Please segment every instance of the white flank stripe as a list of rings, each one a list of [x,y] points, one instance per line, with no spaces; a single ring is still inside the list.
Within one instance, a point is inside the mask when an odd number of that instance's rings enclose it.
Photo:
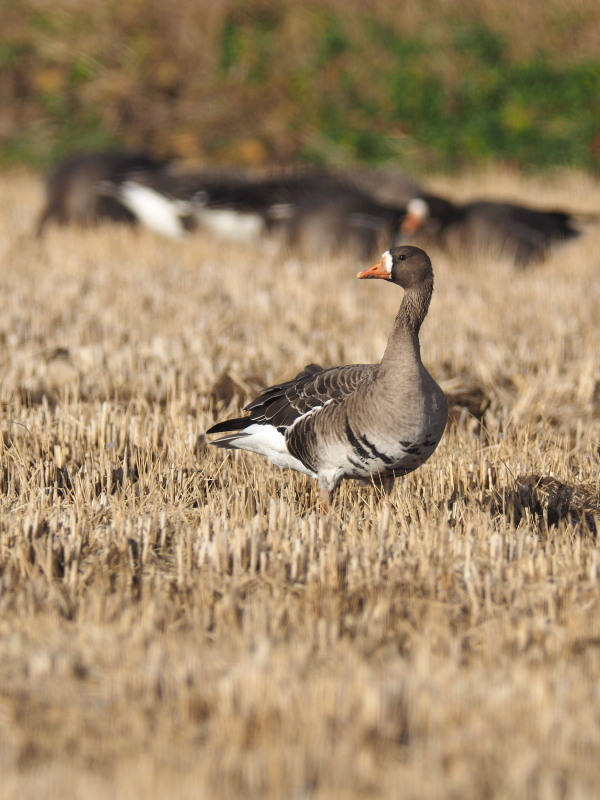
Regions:
[[[323,408],[327,405],[333,402],[333,398],[329,398],[323,405],[316,406],[310,409],[306,412],[294,420],[292,424],[288,426],[287,430],[290,430],[302,420],[315,413]]]
[[[260,236],[264,227],[263,221],[259,215],[252,213],[245,213],[229,210],[199,208],[196,212],[197,218],[216,235],[242,242],[253,240]]]
[[[290,454],[287,448],[284,435],[278,431],[276,427],[269,425],[251,424],[241,432],[239,438],[232,438],[229,443],[239,449],[243,449],[267,457],[278,467],[294,469],[312,477],[316,477],[314,473],[302,464],[302,462]]]
[[[143,224],[161,234],[174,238],[180,238],[185,232],[179,216],[182,210],[182,202],[170,199],[155,190],[132,181],[126,181],[119,187],[119,196],[121,201],[138,219]]]

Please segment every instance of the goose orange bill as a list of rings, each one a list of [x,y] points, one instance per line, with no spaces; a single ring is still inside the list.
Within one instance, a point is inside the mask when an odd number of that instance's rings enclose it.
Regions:
[[[369,268],[358,273],[357,277],[362,279],[369,278],[378,278],[389,279],[392,277],[384,259],[381,260]]]

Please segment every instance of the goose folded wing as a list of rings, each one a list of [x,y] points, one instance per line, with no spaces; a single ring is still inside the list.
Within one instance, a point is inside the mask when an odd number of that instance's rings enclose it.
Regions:
[[[201,205],[213,210],[228,209],[243,213],[258,213],[267,211],[272,201],[269,195],[262,190],[260,186],[256,186],[249,183],[241,183],[237,186],[226,185],[203,187],[203,196]]]
[[[315,364],[309,364],[296,377],[287,382],[268,388],[244,409],[250,412],[251,422],[273,425],[283,432],[303,416],[318,409],[331,402],[338,402],[354,393],[361,384],[372,375],[373,365],[362,364],[325,369]]]

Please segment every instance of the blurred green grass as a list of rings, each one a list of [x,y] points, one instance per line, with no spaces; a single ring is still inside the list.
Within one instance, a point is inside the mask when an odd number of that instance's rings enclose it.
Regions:
[[[564,166],[595,170],[600,154],[600,63],[596,51],[600,25],[600,11],[592,0],[573,0],[568,10],[559,0],[526,4],[508,0],[499,7],[489,0],[431,1],[425,4],[394,3],[389,0],[327,0],[306,2],[255,0],[176,0],[168,5],[157,0],[101,3],[97,0],[3,0],[0,48],[0,101],[5,112],[0,129],[0,161],[45,166],[71,150],[125,145],[203,161],[259,162],[297,160],[338,164],[393,162],[415,172],[502,161],[525,169]]]

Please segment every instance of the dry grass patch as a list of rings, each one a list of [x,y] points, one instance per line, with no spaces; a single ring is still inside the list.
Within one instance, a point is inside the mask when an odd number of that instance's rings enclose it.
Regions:
[[[204,432],[217,416],[236,413],[247,394],[315,360],[328,364],[379,359],[402,292],[353,280],[359,265],[346,260],[300,262],[263,247],[248,249],[196,235],[182,244],[115,227],[51,230],[41,245],[28,238],[42,197],[37,179],[14,174],[2,177],[0,331],[2,346],[0,470],[0,763],[3,797],[257,797],[558,798],[589,798],[600,789],[600,552],[597,541],[600,424],[597,404],[600,301],[598,232],[593,229],[538,269],[520,275],[501,263],[456,264],[436,256],[436,293],[421,336],[425,363],[458,399],[452,423],[432,460],[398,484],[389,502],[380,502],[374,490],[347,483],[328,519],[316,513],[316,492],[309,481],[244,453],[233,456],[208,447]],[[479,180],[532,200],[597,209],[600,193],[592,181],[572,174],[553,184],[496,175]],[[567,510],[580,501],[586,513],[549,516],[543,505],[550,479],[571,490]],[[529,486],[539,506],[521,502],[519,476],[537,476]],[[461,191],[473,178],[439,180],[438,189]]]

